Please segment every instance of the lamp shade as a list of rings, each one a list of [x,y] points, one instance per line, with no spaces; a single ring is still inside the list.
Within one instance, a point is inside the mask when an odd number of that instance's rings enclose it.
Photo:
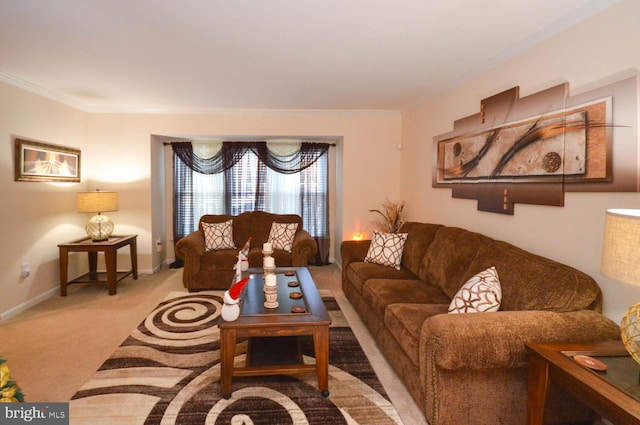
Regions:
[[[92,192],[81,192],[77,193],[77,211],[83,213],[97,213],[102,212],[117,211],[119,207],[118,196],[118,192],[94,191]]]
[[[604,238],[601,265],[601,271],[604,275],[626,283],[640,286],[640,210],[613,209],[606,212]],[[628,309],[621,321],[621,336],[624,346],[636,362],[640,363],[640,302]]]
[[[601,263],[601,270],[602,274],[620,281],[640,286],[640,210],[624,209],[611,209],[606,211],[604,236]]]

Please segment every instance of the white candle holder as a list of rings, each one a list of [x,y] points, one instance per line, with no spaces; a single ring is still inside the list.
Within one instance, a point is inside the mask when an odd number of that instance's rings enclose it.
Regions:
[[[263,268],[266,270],[271,270],[275,268],[275,262],[274,258],[269,255],[265,255],[263,259]]]
[[[265,284],[264,288],[265,298],[264,307],[271,309],[278,308],[279,304],[277,300],[277,285],[269,285]]]

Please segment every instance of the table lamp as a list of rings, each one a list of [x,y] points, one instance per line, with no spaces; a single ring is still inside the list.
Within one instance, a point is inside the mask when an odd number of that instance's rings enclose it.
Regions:
[[[623,282],[640,286],[640,210],[624,209],[611,209],[606,211],[604,236],[601,265],[601,274]],[[640,302],[628,309],[621,322],[621,335],[624,345],[636,362],[640,363]]]
[[[92,192],[81,192],[77,193],[77,211],[83,213],[97,213],[87,222],[86,231],[89,236],[95,242],[108,240],[113,232],[114,226],[114,222],[107,216],[100,213],[104,212],[117,211],[119,207],[118,200],[118,193],[97,190]]]

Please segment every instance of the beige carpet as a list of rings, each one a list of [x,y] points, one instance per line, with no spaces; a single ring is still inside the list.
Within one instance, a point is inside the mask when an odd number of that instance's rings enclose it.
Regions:
[[[154,275],[143,275],[136,281],[128,278],[119,283],[117,296],[109,296],[105,287],[97,285],[71,285],[67,297],[55,296],[12,319],[0,324],[1,358],[6,358],[13,377],[24,391],[26,401],[68,401],[83,383],[87,381],[153,308],[171,291],[183,291],[181,280],[181,270],[166,269]],[[426,420],[376,347],[368,333],[340,289],[340,270],[334,265],[323,267],[312,267],[311,271],[318,288],[331,290],[339,304],[389,396],[405,424],[426,424]]]

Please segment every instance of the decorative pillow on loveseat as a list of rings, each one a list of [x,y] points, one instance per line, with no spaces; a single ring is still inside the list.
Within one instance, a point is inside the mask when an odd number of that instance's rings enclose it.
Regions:
[[[497,312],[501,304],[502,295],[500,282],[495,267],[490,267],[469,279],[460,289],[453,298],[448,309],[448,313]]]
[[[377,230],[374,230],[372,239],[366,256],[364,261],[367,262],[393,267],[399,271],[401,262],[404,245],[408,235],[407,233],[384,233]]]
[[[297,230],[298,223],[283,223],[273,222],[268,239],[268,242],[272,244],[273,249],[283,250],[288,252],[292,252],[294,238]]]
[[[203,222],[202,225],[205,242],[205,251],[207,252],[215,250],[228,249],[236,249],[233,239],[233,220],[229,220],[221,223],[207,223]]]

